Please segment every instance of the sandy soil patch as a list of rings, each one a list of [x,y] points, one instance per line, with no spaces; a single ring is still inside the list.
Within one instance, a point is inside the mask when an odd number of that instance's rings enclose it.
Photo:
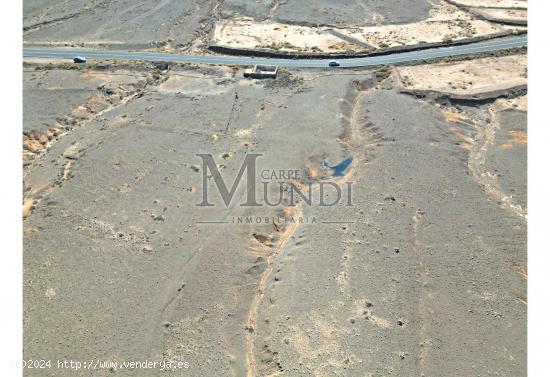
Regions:
[[[457,4],[471,7],[488,8],[518,8],[527,9],[527,1],[519,0],[454,0],[450,1]]]
[[[482,20],[476,19],[470,14],[444,1],[433,1],[433,7],[430,12],[430,17],[423,21],[406,24],[333,29],[328,27],[317,28],[270,22],[271,21],[258,22],[248,18],[244,18],[220,21],[216,25],[213,36],[213,44],[246,49],[263,48],[285,51],[323,52],[339,52],[365,50],[365,44],[377,48],[382,48],[403,45],[412,45],[425,42],[429,43],[456,40],[477,36],[483,36],[510,30],[509,26],[498,25]],[[343,36],[342,38],[332,34],[332,29]]]
[[[214,79],[207,77],[202,77],[198,76],[196,77],[177,74],[173,74],[157,88],[159,92],[192,95],[211,95],[224,93],[228,90],[227,86],[217,84],[221,79]]]
[[[30,214],[33,206],[34,204],[34,200],[33,202],[32,198],[26,198],[23,203],[22,210],[23,218],[27,218]]]
[[[229,88],[228,82],[233,80],[234,72],[227,66],[222,68],[208,69],[207,72],[190,70],[184,70],[174,69],[168,74],[168,78],[157,87],[158,92],[169,93],[191,95],[200,95],[200,96],[221,94],[227,92]]]
[[[528,95],[524,95],[519,97],[507,99],[501,99],[497,100],[497,104],[502,103],[507,104],[503,107],[505,108],[511,108],[515,109],[519,111],[527,111],[528,101]]]
[[[386,25],[362,28],[360,31],[356,29],[342,32],[355,38],[360,39],[369,44],[379,48],[403,45],[412,45],[425,42],[429,43],[458,40],[472,37],[489,35],[512,29],[510,27],[494,24],[483,20],[475,19],[472,15],[467,12],[460,10],[455,6],[443,1],[432,1],[433,7],[430,13],[430,17],[424,21],[407,24],[397,25]]]
[[[475,13],[476,13],[488,19],[494,20],[511,21],[527,21],[527,9],[499,9],[483,8],[481,9],[475,9]]]
[[[423,90],[430,90],[460,94],[473,94],[526,84],[527,80],[526,74],[527,64],[527,55],[512,55],[495,58],[483,58],[460,62],[444,63],[396,68],[402,84],[406,89]]]
[[[214,44],[237,48],[269,48],[274,50],[291,51],[327,51],[336,52],[354,49],[358,47],[329,33],[330,28],[315,28],[271,22],[258,22],[248,18],[242,18],[231,20],[223,20],[218,23],[215,28],[213,40]]]
[[[88,71],[83,71],[80,76],[83,79],[89,80],[93,83],[99,85],[107,85],[111,87],[115,87],[121,85],[127,84],[135,81],[146,80],[148,76],[146,73],[136,72],[121,70],[114,72],[105,71],[97,70],[90,70]]]

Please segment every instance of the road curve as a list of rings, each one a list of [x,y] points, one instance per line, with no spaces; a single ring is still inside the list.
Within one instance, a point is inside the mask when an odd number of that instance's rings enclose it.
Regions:
[[[71,59],[75,56],[84,56],[90,60],[116,60],[151,61],[182,62],[203,64],[242,65],[267,64],[298,68],[316,68],[327,67],[329,61],[334,59],[296,59],[262,58],[215,55],[188,55],[150,52],[142,51],[125,51],[67,48],[23,48],[23,58]],[[362,67],[386,64],[391,64],[446,57],[481,53],[527,46],[527,34],[517,37],[498,39],[469,44],[390,54],[386,55],[357,58],[337,59],[342,67]]]

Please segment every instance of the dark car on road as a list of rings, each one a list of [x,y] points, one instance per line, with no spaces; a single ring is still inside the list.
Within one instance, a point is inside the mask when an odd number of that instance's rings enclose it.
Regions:
[[[340,66],[340,63],[337,61],[330,61],[328,65],[330,66],[328,67],[336,67]]]
[[[86,63],[86,58],[81,56],[76,56],[78,57],[74,57],[73,60],[74,63]]]

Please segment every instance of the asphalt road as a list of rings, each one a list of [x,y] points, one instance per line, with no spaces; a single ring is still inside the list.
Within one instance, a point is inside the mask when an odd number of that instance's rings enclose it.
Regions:
[[[23,58],[71,59],[76,56],[84,56],[90,60],[109,60],[160,61],[231,65],[244,65],[265,64],[278,65],[283,67],[312,68],[326,67],[331,59],[279,59],[213,55],[190,55],[159,53],[139,51],[123,51],[65,48],[23,48]],[[437,48],[379,56],[359,58],[337,59],[342,67],[359,67],[406,62],[445,57],[480,53],[527,46],[527,35],[517,37],[491,40],[477,43],[455,46]]]

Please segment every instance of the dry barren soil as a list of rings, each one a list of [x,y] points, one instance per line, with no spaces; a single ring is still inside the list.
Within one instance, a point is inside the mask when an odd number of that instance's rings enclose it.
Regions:
[[[244,80],[242,70],[227,67],[90,65],[76,69],[36,62],[25,66],[25,131],[37,129],[33,139],[26,134],[24,178],[24,358],[123,361],[156,360],[188,362],[188,368],[174,371],[128,369],[24,371],[27,376],[119,375],[124,376],[270,376],[526,376],[526,244],[526,93],[509,92],[503,87],[497,98],[471,99],[437,95],[437,88],[463,84],[426,82],[422,65],[407,73],[417,92],[406,89],[397,71],[280,71],[276,80]],[[260,153],[257,170],[299,170],[304,175],[295,184],[327,182],[343,189],[351,182],[353,201],[326,207],[307,204],[303,197],[292,207],[286,190],[282,205],[243,208],[244,184],[237,188],[235,200],[226,207],[207,178],[215,207],[200,207],[204,171],[198,153],[211,153],[224,178],[235,178],[246,155]],[[305,222],[235,224],[236,218],[303,218]],[[332,166],[350,156],[352,160],[341,176]],[[453,71],[473,69],[458,62]],[[52,93],[71,100],[58,101]],[[35,139],[43,130],[46,140]]]

